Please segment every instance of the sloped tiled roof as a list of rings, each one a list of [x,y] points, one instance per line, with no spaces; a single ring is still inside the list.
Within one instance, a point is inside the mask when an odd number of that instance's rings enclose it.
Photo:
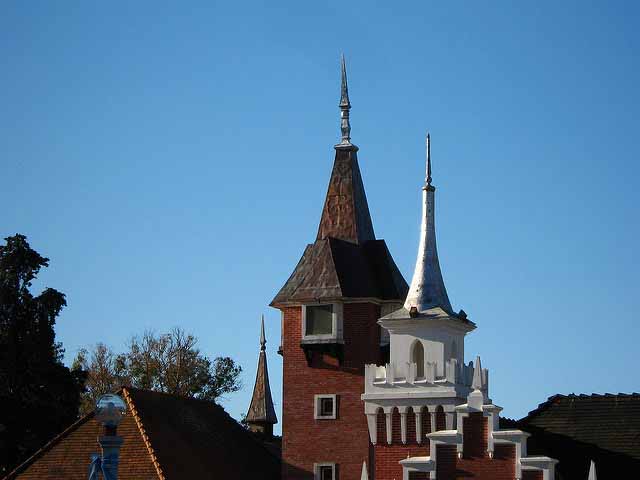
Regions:
[[[260,349],[256,378],[251,402],[245,420],[249,424],[273,424],[277,423],[277,418],[274,407],[270,387],[267,363],[266,348],[266,340],[264,330],[264,315],[261,322]]]
[[[287,281],[272,301],[270,306],[301,303],[309,301],[330,300],[345,298],[371,298],[404,301],[408,286],[394,262],[384,240],[376,240],[357,158],[357,146],[337,147],[332,171],[315,242],[307,246],[300,261]]]
[[[359,244],[371,240],[375,240],[375,236],[364,188],[358,164],[357,153],[357,148],[353,146],[349,148],[336,148],[335,158],[317,235],[318,240],[332,237]]]
[[[360,245],[333,238],[328,238],[307,246],[301,259],[290,277],[271,303],[272,307],[288,303],[300,303],[328,299],[351,298],[375,298],[383,300],[401,300],[405,298],[408,287],[389,252],[384,240],[372,240]]]
[[[528,443],[529,454],[543,454],[559,459],[558,471],[563,479],[587,478],[590,460],[595,460],[598,479],[621,478],[619,474],[625,472],[638,472],[640,467],[640,394],[630,394],[554,395],[518,422],[518,427],[533,434]]]
[[[273,454],[249,432],[243,428],[219,406],[210,402],[126,387],[121,393],[128,403],[128,412],[118,429],[118,433],[124,440],[121,450],[119,480],[175,480],[187,478],[209,479],[220,478],[261,479],[280,479],[280,460]],[[8,476],[6,480],[44,479],[57,480],[83,480],[87,478],[90,455],[100,450],[96,440],[103,430],[91,413],[81,419],[59,435]]]

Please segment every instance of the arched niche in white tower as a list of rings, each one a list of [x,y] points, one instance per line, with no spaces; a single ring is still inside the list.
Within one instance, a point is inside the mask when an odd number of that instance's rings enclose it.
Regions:
[[[389,332],[390,344],[390,362],[398,366],[410,363],[415,363],[414,351],[416,342],[420,342],[423,349],[424,367],[426,371],[426,364],[431,363],[436,364],[435,373],[436,377],[444,377],[446,373],[446,363],[452,359],[456,359],[460,365],[464,362],[464,336],[476,326],[452,316],[437,306],[412,317],[403,309],[379,319],[379,324]],[[418,373],[421,369],[417,365],[417,377],[423,376]]]

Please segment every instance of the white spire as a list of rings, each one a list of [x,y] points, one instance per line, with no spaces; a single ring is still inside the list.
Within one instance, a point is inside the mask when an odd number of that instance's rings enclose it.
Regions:
[[[596,473],[595,464],[593,460],[592,460],[590,464],[590,468],[588,478],[588,480],[597,480]]]
[[[484,390],[482,370],[480,356],[477,356],[475,364],[473,377],[472,384],[472,388],[475,390]]]
[[[431,183],[430,135],[427,134],[427,173],[423,190],[423,206],[419,245],[415,268],[412,280],[404,306],[408,311],[414,306],[420,312],[438,306],[448,312],[452,311],[440,269],[436,245],[435,220],[435,189]]]
[[[362,471],[361,476],[361,480],[368,480],[368,474],[366,465],[366,461],[363,461]]]

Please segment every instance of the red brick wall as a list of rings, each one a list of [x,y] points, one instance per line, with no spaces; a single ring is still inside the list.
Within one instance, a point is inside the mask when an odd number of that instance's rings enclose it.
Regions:
[[[493,460],[486,453],[487,443],[488,419],[483,417],[481,413],[472,413],[469,417],[464,419],[464,437],[463,441],[464,451],[462,459],[457,459],[456,446],[442,445],[437,447],[437,460],[436,471],[438,480],[465,480],[470,477],[479,480],[513,480],[515,476],[515,446],[507,445],[496,445]]]
[[[423,442],[428,440],[425,438],[426,434],[431,433],[431,420],[430,413],[427,408],[423,408],[422,411],[421,422],[422,428]]]
[[[376,322],[380,314],[379,307],[371,303],[344,304],[343,314],[344,360],[342,366],[327,355],[315,355],[310,367],[300,346],[301,334],[301,307],[284,307],[283,336],[283,458],[283,479],[288,480],[308,479],[313,478],[313,464],[319,462],[334,462],[339,464],[339,477],[344,480],[360,478],[362,462],[369,459],[369,439],[364,405],[360,398],[364,390],[364,364],[380,362],[379,327]],[[338,394],[338,418],[334,420],[314,420],[314,394]]]
[[[402,480],[402,467],[399,462],[409,456],[429,456],[429,444],[419,445],[415,444],[395,444],[391,445],[378,443],[374,448],[375,462],[375,480]],[[360,477],[352,477],[356,479]]]
[[[379,409],[377,415],[376,419],[377,423],[377,444],[387,443],[386,430],[386,416],[382,409]]]

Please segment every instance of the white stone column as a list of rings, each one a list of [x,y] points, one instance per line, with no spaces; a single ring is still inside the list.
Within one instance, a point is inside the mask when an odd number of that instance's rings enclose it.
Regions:
[[[456,428],[456,420],[455,405],[444,405],[445,419],[446,430],[452,430]]]
[[[431,433],[437,431],[436,412],[434,407],[434,411],[430,411],[431,429]]]
[[[377,442],[377,413],[371,413],[367,415],[367,419],[368,427],[370,438],[371,443],[376,446]]]
[[[422,443],[422,413],[420,409],[420,407],[413,407],[413,410],[415,415],[415,419],[416,425],[415,424],[416,437],[417,443],[420,444]]]
[[[445,417],[446,425],[446,429],[449,430],[453,430],[454,428],[454,424],[455,414],[452,412],[446,412]]]
[[[402,407],[398,407],[399,413],[400,413],[401,427],[401,440],[403,444],[407,444],[407,420],[408,408],[409,407],[406,406]]]

